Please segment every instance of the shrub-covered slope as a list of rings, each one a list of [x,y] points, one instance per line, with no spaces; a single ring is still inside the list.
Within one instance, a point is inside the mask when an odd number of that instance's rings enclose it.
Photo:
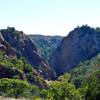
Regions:
[[[47,85],[43,78],[40,77],[35,69],[29,64],[25,58],[20,55],[19,59],[16,54],[16,51],[12,48],[11,47],[3,38],[4,37],[0,36],[0,95],[3,96],[13,97],[18,98],[23,97],[28,98],[32,98],[32,99],[39,96],[39,88],[40,88],[44,89],[49,87]]]
[[[76,67],[70,71],[71,75],[71,84],[72,82],[75,86],[76,84],[76,87],[80,87],[81,84],[83,80],[90,76],[97,71],[100,71],[100,54],[98,54],[98,55],[94,57],[89,60],[85,61],[81,63]]]

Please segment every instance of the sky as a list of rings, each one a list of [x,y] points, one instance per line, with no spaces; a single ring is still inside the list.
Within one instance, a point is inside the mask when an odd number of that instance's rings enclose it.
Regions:
[[[35,34],[52,35],[60,35],[65,36],[72,30],[79,25],[79,26],[87,24],[90,26],[95,27],[100,27],[100,0],[0,0],[0,29],[5,28],[9,27],[7,26],[14,27],[18,30],[22,31],[27,34]]]

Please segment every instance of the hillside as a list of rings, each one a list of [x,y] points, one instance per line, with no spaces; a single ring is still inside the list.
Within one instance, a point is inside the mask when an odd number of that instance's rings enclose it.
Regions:
[[[27,38],[24,34],[20,34],[20,32],[15,30],[14,28],[7,28],[9,29],[5,29],[1,30],[0,39],[0,96],[5,97],[23,98],[31,100],[42,99],[54,100],[59,98],[62,99],[62,96],[64,97],[63,98],[67,98],[69,99],[76,98],[76,100],[80,100],[81,98],[81,97],[78,90],[75,89],[75,86],[69,83],[62,83],[58,81],[50,84],[47,84],[45,80],[43,79],[41,75],[38,71],[36,67],[32,66],[32,65],[27,58],[27,55],[23,55],[25,54],[23,49],[27,50],[26,49],[27,46],[30,46],[30,40],[27,40]],[[62,90],[64,84],[65,86],[63,90],[63,93],[65,89],[67,91],[70,93],[68,93],[64,96],[62,94]],[[47,72],[48,75],[48,70],[42,66],[45,71],[44,76]],[[30,50],[31,49],[34,47],[35,48],[34,44],[31,44]],[[61,88],[60,92],[57,87],[61,87]],[[59,91],[59,94],[60,95],[56,95],[56,93]],[[38,55],[33,59],[33,62],[35,58],[36,60]],[[32,51],[28,50],[27,54]],[[34,49],[35,52],[37,50],[35,49]],[[71,89],[71,90],[69,89],[70,87]],[[53,90],[56,89],[55,91]],[[27,45],[26,44],[27,42]],[[33,53],[34,55],[34,52]],[[73,95],[74,94],[76,95]]]
[[[54,71],[52,69],[49,65],[47,61],[42,58],[38,53],[36,47],[33,43],[30,38],[25,35],[22,31],[19,31],[12,27],[7,27],[9,28],[5,29],[0,30],[0,31],[2,35],[5,40],[6,41],[8,42],[11,47],[12,47],[24,57],[26,58],[26,59],[29,63],[30,64],[32,65],[41,77],[48,79],[51,79],[55,77]],[[46,71],[47,73],[44,72]]]
[[[21,31],[16,30],[15,28],[9,27],[5,29],[0,30],[0,95],[1,99],[12,99],[14,98],[24,100],[99,100],[100,98],[100,45],[100,29],[98,28],[95,29],[88,26],[81,26],[83,27],[78,27],[71,31],[68,36],[63,38],[62,40],[58,40],[59,37],[47,37],[37,36],[35,37],[38,42],[35,43],[40,43],[38,48],[31,37],[27,36]],[[40,48],[46,49],[42,47],[43,45],[48,47],[51,45],[50,50],[53,46],[53,42],[52,38],[56,41],[57,41],[61,42],[60,43],[56,42],[54,42],[55,48],[49,59],[50,63],[53,67],[49,65],[48,61],[41,56],[38,52],[39,47]],[[47,41],[51,41],[51,44],[47,45],[50,42]],[[48,54],[52,53],[50,52],[46,50],[46,52],[49,52]],[[44,45],[46,41],[48,43]],[[58,64],[55,67],[54,64]],[[43,44],[42,41],[45,41]],[[55,76],[58,75],[57,77]]]
[[[43,57],[43,58],[48,60],[49,58],[49,57],[53,51],[54,50],[55,50],[61,41],[63,37],[59,36],[50,36],[36,35],[29,35],[30,38],[36,46],[37,49],[39,54]]]
[[[54,69],[58,75],[58,76],[66,72],[67,72],[75,67],[81,62],[85,61],[97,55],[100,51],[100,30],[99,28],[95,29],[85,25],[85,26],[78,27],[76,28],[67,35],[69,36],[64,37],[61,42],[59,46],[57,48],[51,55],[49,61],[52,67],[53,65]]]
[[[80,90],[80,94],[82,95],[82,99],[85,100],[99,100],[100,98],[100,54],[96,55],[98,56],[92,58],[89,60],[85,61],[82,63],[81,63],[70,72],[71,76],[70,78],[70,82],[76,86],[76,88]]]
[[[39,94],[39,88],[41,88],[45,89],[49,87],[47,85],[43,78],[40,77],[35,69],[30,65],[26,59],[27,58],[21,57],[23,56],[19,53],[17,53],[17,51],[9,45],[7,41],[5,41],[5,40],[1,34],[0,32],[0,96],[11,97],[19,98],[21,97],[30,98],[34,98],[35,95],[36,97],[38,92]],[[34,91],[34,96],[30,96],[32,95],[32,91]]]
[[[83,62],[82,61],[79,65],[78,63],[78,66],[77,66],[70,71],[71,77],[71,81],[70,79],[71,83],[73,83],[76,87],[80,87],[80,86],[82,82],[83,81],[89,77],[90,76],[97,71],[100,71],[100,54],[97,55],[89,60],[87,60]]]

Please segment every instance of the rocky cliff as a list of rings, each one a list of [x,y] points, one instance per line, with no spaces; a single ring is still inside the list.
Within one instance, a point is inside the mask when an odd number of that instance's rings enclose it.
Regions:
[[[0,32],[0,51],[4,51],[8,57],[15,56],[17,55],[17,53],[5,40],[1,34]]]
[[[54,68],[54,69],[58,75],[63,74],[65,72],[67,72],[81,62],[82,62],[93,57],[99,53],[100,51],[100,30],[99,28],[95,29],[88,26],[81,26],[83,27],[78,27],[76,28],[68,34],[68,36],[64,38],[63,39],[58,47],[52,54],[49,59],[50,63]]]
[[[21,54],[22,54],[22,56],[26,58],[29,63],[35,68],[40,76],[44,78],[51,79],[55,76],[53,71],[51,67],[49,65],[47,61],[46,61],[40,56],[39,55],[37,52],[37,50],[35,46],[31,40],[32,39],[29,39],[22,31],[18,31],[14,29],[16,28],[8,27],[9,28],[0,30],[1,33],[4,39],[8,42],[10,46],[14,48],[15,50]]]

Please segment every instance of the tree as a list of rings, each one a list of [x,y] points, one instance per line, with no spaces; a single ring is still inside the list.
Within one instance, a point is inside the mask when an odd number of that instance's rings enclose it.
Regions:
[[[84,94],[83,98],[85,98],[87,100],[99,100],[100,98],[100,71],[98,71],[96,72],[88,77],[88,78],[83,81],[81,88],[81,92],[85,91],[84,92]]]
[[[49,90],[45,90],[44,95],[45,93],[45,98],[47,98],[51,100],[81,100],[81,95],[80,95],[78,90],[76,89],[75,89],[74,85],[71,84],[67,82],[65,82],[55,81],[50,84],[50,89]]]

